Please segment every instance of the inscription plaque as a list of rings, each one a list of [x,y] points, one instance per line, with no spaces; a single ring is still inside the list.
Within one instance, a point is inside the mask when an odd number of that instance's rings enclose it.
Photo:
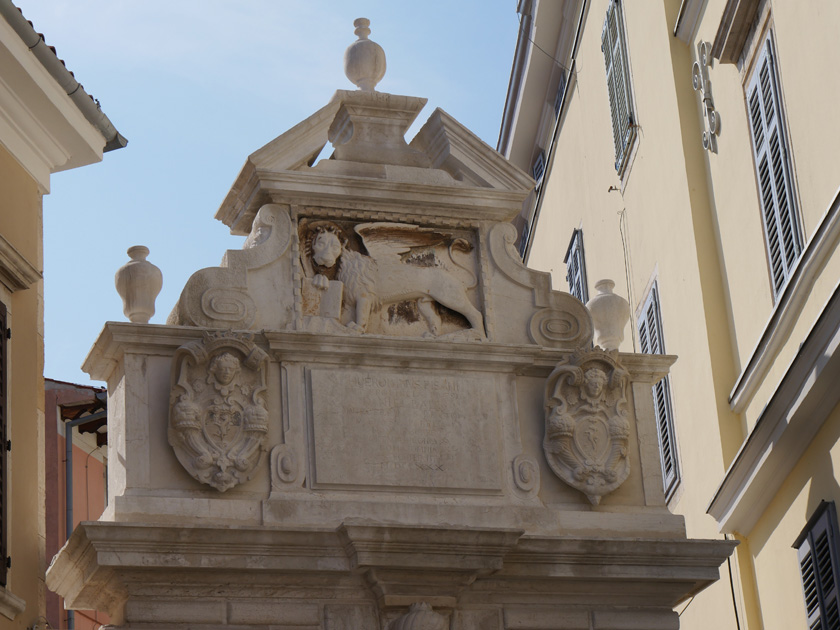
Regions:
[[[313,450],[313,480],[315,487],[354,486],[422,491],[439,490],[444,491],[465,490],[483,494],[501,493],[501,449],[496,390],[492,377],[434,374],[415,372],[396,374],[382,370],[360,370],[317,368],[309,370],[311,423]]]

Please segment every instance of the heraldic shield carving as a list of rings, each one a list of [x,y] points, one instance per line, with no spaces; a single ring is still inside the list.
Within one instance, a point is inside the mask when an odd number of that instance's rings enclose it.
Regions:
[[[253,335],[244,335],[231,332],[205,332],[203,339],[183,345],[176,351],[173,362],[168,439],[182,465],[197,480],[223,492],[251,478],[263,455],[268,428],[268,415],[265,403],[266,379],[268,355],[252,342]]]
[[[596,348],[592,350],[579,350],[560,362],[548,378],[545,395],[546,413],[546,426],[543,446],[548,463],[555,474],[566,483],[584,493],[592,504],[598,504],[603,496],[617,489],[628,477],[630,469],[627,451],[630,425],[627,416],[626,392],[630,376],[617,362],[611,353]]]

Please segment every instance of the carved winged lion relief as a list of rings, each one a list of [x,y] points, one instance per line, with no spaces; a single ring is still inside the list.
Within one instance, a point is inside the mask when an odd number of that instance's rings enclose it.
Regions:
[[[597,505],[603,496],[614,491],[627,479],[630,469],[628,450],[630,426],[627,414],[627,390],[629,375],[611,354],[597,348],[592,350],[578,350],[559,363],[548,378],[545,391],[546,421],[543,448],[550,467],[564,482],[584,493],[592,504]]]
[[[173,363],[170,408],[169,441],[182,465],[194,478],[223,492],[251,478],[263,456],[268,427],[268,415],[265,402],[268,355],[253,343],[252,335],[229,332],[207,331],[202,340],[183,345],[176,351]]]
[[[304,271],[303,312],[310,317],[335,319],[349,332],[431,337],[454,336],[464,339],[485,339],[484,317],[476,305],[478,279],[472,254],[473,247],[466,236],[408,224],[379,222],[350,225],[329,221],[306,221],[301,224],[301,261]]]

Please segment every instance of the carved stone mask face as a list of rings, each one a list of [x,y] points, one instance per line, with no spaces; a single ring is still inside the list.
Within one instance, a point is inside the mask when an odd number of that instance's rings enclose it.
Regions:
[[[598,398],[601,394],[607,382],[607,377],[605,373],[599,369],[591,368],[584,373],[584,384],[585,390],[588,396],[593,399]]]
[[[239,360],[228,352],[217,357],[212,363],[211,371],[219,383],[226,386],[232,382],[240,370]]]
[[[318,233],[312,243],[312,257],[315,263],[321,266],[332,267],[341,254],[342,248],[341,243],[337,235],[331,232],[325,232]]]

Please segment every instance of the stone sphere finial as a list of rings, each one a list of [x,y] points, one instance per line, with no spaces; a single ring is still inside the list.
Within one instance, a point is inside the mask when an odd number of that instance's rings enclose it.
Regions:
[[[366,18],[359,18],[354,21],[355,30],[358,40],[353,43],[346,49],[344,57],[344,65],[345,73],[349,80],[361,90],[371,92],[384,76],[386,69],[386,60],[384,50],[376,43],[368,39],[371,31],[369,27],[371,21]]]

